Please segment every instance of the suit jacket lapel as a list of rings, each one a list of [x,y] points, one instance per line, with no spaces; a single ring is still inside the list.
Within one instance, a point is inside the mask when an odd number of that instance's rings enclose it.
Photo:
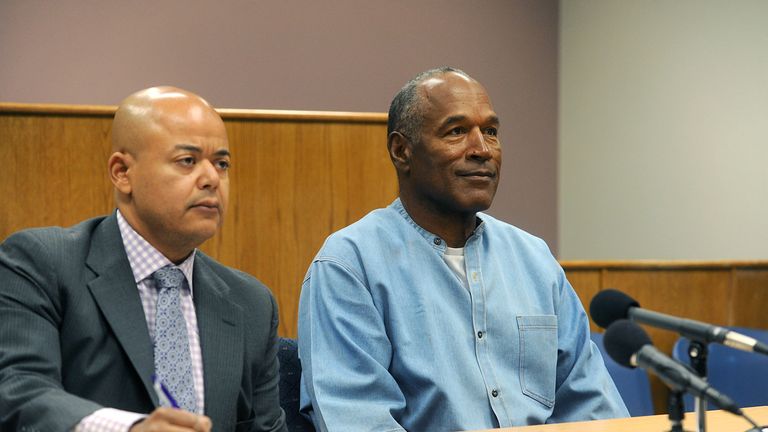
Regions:
[[[138,291],[127,257],[114,212],[98,226],[92,238],[91,248],[86,263],[95,273],[96,277],[87,284],[91,292],[114,334],[129,358],[153,402],[158,405],[157,397],[152,388],[151,376],[154,370],[154,356],[152,343],[149,336],[145,317]]]
[[[229,287],[207,264],[199,250],[195,262],[193,279],[194,301],[200,335],[200,341],[203,360],[206,414],[213,419],[231,414],[231,406],[227,409],[226,404],[230,405],[233,398],[225,395],[236,394],[241,387],[243,360],[242,309],[229,300]]]

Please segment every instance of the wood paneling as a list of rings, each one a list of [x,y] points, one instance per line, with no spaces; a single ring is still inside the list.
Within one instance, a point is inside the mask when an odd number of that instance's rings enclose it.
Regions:
[[[281,318],[280,335],[295,337],[300,286],[308,266],[327,235],[357,220],[371,210],[388,205],[397,195],[396,178],[386,150],[386,115],[374,113],[332,113],[295,111],[229,110],[221,110],[228,132],[233,159],[230,205],[221,232],[202,246],[202,250],[224,263],[255,275],[272,289],[279,304]],[[0,207],[0,240],[23,228],[54,225],[69,226],[87,218],[109,213],[114,207],[111,185],[107,177],[106,161],[110,153],[109,135],[115,107],[0,104],[0,165],[3,169],[0,193],[5,204]]]
[[[0,207],[0,238],[4,238],[18,229],[31,226],[70,225],[92,216],[108,212],[113,206],[112,188],[107,178],[106,160],[109,155],[108,136],[112,119],[102,116],[33,115],[12,115],[0,115],[0,163],[2,167],[2,180],[0,184],[0,193],[3,203]]]
[[[302,281],[309,264],[324,240],[329,234],[357,220],[373,209],[387,205],[397,194],[395,175],[386,151],[384,123],[367,123],[231,120],[227,119],[227,124],[235,166],[233,173],[232,206],[219,239],[213,238],[202,248],[225,263],[255,275],[273,289],[281,311],[281,333],[295,338],[296,331],[298,300]]]
[[[768,272],[764,269],[735,269],[733,273],[733,288],[734,286],[733,298],[728,321],[730,325],[746,327],[768,328]]]
[[[585,304],[585,310],[589,311],[588,306],[592,298],[598,293],[601,288],[601,269],[576,269],[568,272],[567,277],[581,301],[584,306]],[[595,331],[600,330],[590,319],[590,324],[591,330]]]

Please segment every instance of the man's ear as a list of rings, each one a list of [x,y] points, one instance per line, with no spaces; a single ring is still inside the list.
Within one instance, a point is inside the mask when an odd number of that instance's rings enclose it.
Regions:
[[[410,162],[412,150],[412,144],[408,138],[398,131],[395,131],[389,134],[387,144],[390,157],[396,169],[400,173],[408,173],[410,170]]]
[[[123,194],[128,195],[130,194],[132,189],[129,174],[130,169],[134,161],[130,154],[123,152],[114,152],[108,160],[108,169],[110,179],[116,190]]]

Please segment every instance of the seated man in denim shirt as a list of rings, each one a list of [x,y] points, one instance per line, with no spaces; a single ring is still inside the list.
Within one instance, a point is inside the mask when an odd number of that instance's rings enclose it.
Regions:
[[[542,240],[481,212],[491,205],[499,180],[501,157],[499,121],[483,86],[463,72],[452,68],[440,68],[419,74],[396,95],[389,110],[388,149],[399,180],[399,198],[386,208],[373,211],[356,223],[331,235],[314,259],[304,280],[300,301],[299,342],[302,365],[302,410],[309,414],[320,431],[451,431],[629,416],[595,346],[590,342],[588,319],[563,271]]]

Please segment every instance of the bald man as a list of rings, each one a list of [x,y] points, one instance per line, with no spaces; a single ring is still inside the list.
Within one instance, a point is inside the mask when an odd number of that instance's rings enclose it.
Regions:
[[[69,228],[53,227],[27,230],[11,235],[0,248],[0,430],[49,431],[286,431],[278,396],[277,309],[270,291],[252,276],[221,265],[195,248],[214,235],[223,221],[228,199],[230,156],[224,123],[214,109],[198,95],[177,88],[159,87],[137,92],[122,102],[115,115],[108,171],[115,190],[117,210],[109,216],[91,219]],[[152,376],[164,381],[182,408],[157,393]],[[165,288],[166,280],[175,280],[174,288]]]

